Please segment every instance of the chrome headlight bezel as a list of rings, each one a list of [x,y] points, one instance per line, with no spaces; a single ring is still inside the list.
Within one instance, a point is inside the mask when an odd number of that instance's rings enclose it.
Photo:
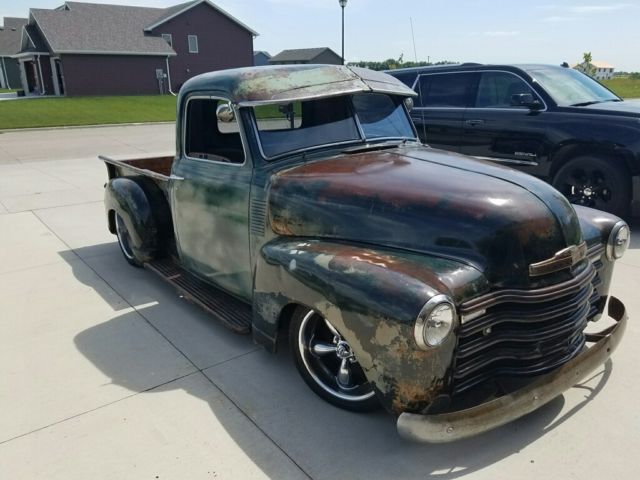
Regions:
[[[426,350],[441,346],[451,335],[458,321],[458,317],[455,306],[452,299],[448,295],[441,294],[433,297],[422,308],[416,320],[414,327],[414,339],[419,348]],[[429,341],[427,333],[429,328],[432,328],[430,323],[433,319],[434,314],[441,314],[449,310],[451,319],[447,319],[448,325],[448,329],[445,334],[435,341]]]
[[[613,261],[622,258],[628,247],[630,242],[631,234],[630,228],[626,222],[621,220],[615,224],[610,233],[606,247],[606,255],[608,260]]]

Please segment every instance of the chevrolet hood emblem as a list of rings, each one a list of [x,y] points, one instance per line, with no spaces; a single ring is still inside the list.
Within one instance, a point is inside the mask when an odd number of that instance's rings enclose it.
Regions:
[[[587,249],[586,243],[583,242],[579,245],[573,245],[559,251],[551,258],[535,263],[529,264],[529,274],[531,277],[544,275],[571,267],[586,257]]]

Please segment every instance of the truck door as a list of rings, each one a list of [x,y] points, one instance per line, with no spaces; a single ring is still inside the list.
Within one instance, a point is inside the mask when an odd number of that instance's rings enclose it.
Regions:
[[[549,146],[546,140],[546,128],[545,123],[548,115],[543,101],[527,83],[518,75],[505,71],[485,71],[481,73],[473,104],[465,111],[464,122],[464,142],[460,153],[495,161],[533,174],[537,173],[538,167],[546,158]],[[513,95],[531,94],[534,100],[538,100],[539,106],[534,109],[527,106],[515,105]]]
[[[250,299],[252,287],[250,270],[248,215],[252,170],[250,158],[246,156],[237,121],[233,119],[226,123],[218,121],[216,110],[225,100],[207,97],[189,97],[182,116],[180,158],[174,163],[170,187],[172,212],[178,252],[182,265],[191,272],[241,298]]]
[[[415,107],[410,113],[421,141],[433,147],[458,152],[463,138],[463,119],[473,88],[476,75],[471,72],[457,72],[453,73],[437,73],[420,75],[413,89],[420,95]]]

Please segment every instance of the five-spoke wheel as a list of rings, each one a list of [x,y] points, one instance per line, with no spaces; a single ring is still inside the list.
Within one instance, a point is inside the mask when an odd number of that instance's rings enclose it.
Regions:
[[[296,362],[297,367],[306,383],[320,396],[336,406],[354,411],[367,411],[379,407],[375,393],[366,378],[363,370],[359,364],[350,345],[333,325],[312,309],[299,308],[293,316],[290,326],[290,343]]]

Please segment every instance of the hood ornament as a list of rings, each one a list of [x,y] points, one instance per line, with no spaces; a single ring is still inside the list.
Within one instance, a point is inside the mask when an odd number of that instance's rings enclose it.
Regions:
[[[583,241],[581,244],[570,246],[559,251],[551,258],[535,263],[529,264],[529,275],[532,277],[544,275],[571,267],[586,257],[587,249],[586,242]]]

